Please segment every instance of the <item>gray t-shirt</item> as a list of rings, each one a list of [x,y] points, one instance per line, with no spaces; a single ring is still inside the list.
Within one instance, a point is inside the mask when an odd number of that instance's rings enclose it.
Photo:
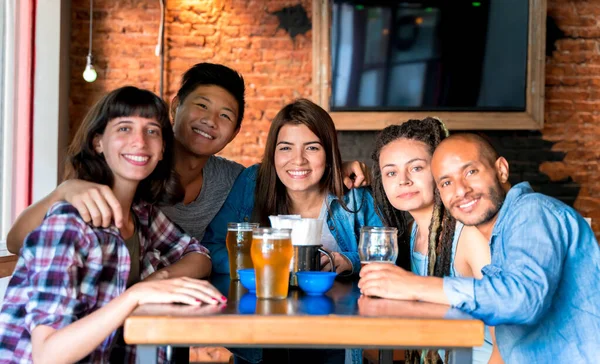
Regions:
[[[238,175],[244,170],[243,166],[235,162],[216,156],[211,156],[204,167],[203,172],[203,184],[200,192],[196,200],[186,205],[182,203],[178,203],[174,205],[165,205],[160,207],[161,211],[165,213],[167,217],[184,230],[188,234],[200,241],[201,241],[205,233],[206,228],[221,208],[229,193]]]

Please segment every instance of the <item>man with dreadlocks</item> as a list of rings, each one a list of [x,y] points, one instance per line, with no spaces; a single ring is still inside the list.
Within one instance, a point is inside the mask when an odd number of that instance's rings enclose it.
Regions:
[[[432,162],[432,171],[443,202],[453,216],[466,225],[476,227],[489,241],[492,253],[491,264],[484,267],[482,279],[459,277],[415,277],[406,271],[404,280],[398,281],[403,296],[397,298],[450,304],[496,327],[497,344],[503,358],[509,363],[548,363],[552,362],[585,363],[597,362],[600,343],[600,247],[588,223],[572,208],[553,198],[534,192],[526,181],[511,187],[508,182],[509,170],[508,162],[496,152],[488,142],[476,135],[464,134],[448,138],[437,147]]]
[[[400,254],[398,264],[418,275],[442,277],[447,276],[464,276],[482,278],[481,268],[490,263],[490,250],[486,240],[474,227],[467,227],[453,219],[444,207],[436,190],[430,167],[433,151],[448,134],[444,124],[438,119],[429,117],[423,120],[410,120],[400,125],[393,125],[386,128],[379,134],[373,155],[374,169],[373,187],[375,200],[387,225],[399,227]],[[403,270],[395,265],[383,264],[377,268],[363,268],[359,285],[364,293],[385,298],[397,298],[395,279],[402,276]],[[483,346],[474,349],[474,363],[502,362],[496,349],[491,362],[492,342],[490,331],[486,329],[486,340]],[[418,351],[407,352],[407,363],[420,362],[420,355],[426,363],[436,362],[438,354],[434,350],[421,355]],[[409,230],[405,226],[405,215],[406,211],[414,220]],[[446,353],[439,351],[440,357],[446,359]]]

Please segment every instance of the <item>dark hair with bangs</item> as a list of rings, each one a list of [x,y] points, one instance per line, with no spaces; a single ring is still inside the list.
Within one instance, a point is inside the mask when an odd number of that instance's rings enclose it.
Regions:
[[[349,210],[343,201],[344,189],[342,174],[342,161],[338,145],[337,134],[334,123],[329,114],[318,105],[307,99],[299,99],[283,107],[275,117],[270,127],[266,142],[264,154],[259,168],[255,192],[255,207],[252,218],[265,226],[269,225],[268,215],[290,214],[290,203],[286,188],[279,179],[275,167],[274,156],[279,132],[284,125],[304,125],[319,138],[326,155],[326,165],[325,172],[320,181],[320,191],[327,191],[337,197],[342,208]]]
[[[103,97],[91,108],[79,127],[68,149],[65,175],[65,179],[80,179],[110,186],[114,184],[114,176],[103,155],[96,152],[93,144],[95,136],[103,134],[109,122],[115,118],[135,116],[156,120],[160,124],[164,148],[163,157],[150,175],[140,182],[134,198],[135,202],[144,201],[150,203],[173,203],[183,198],[183,189],[176,174],[173,169],[173,149],[174,139],[167,106],[164,101],[150,91],[141,89],[131,86],[125,86],[109,93]]]
[[[238,104],[238,112],[236,124],[236,129],[239,129],[244,115],[245,103],[245,86],[243,76],[236,71],[223,65],[210,63],[198,63],[185,72],[182,78],[181,85],[177,93],[178,100],[180,105],[184,102],[185,98],[199,86],[210,85],[218,86],[224,89],[234,97]]]

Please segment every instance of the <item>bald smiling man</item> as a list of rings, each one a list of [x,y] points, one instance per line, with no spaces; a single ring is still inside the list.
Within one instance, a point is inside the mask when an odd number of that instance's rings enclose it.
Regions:
[[[401,285],[408,299],[450,304],[496,328],[496,341],[505,363],[597,363],[600,353],[600,250],[590,226],[574,209],[553,198],[534,192],[526,181],[511,187],[508,182],[509,170],[508,162],[496,152],[492,146],[479,136],[468,134],[459,134],[448,138],[440,144],[433,155],[432,172],[443,203],[454,217],[466,225],[474,226],[490,240],[491,264],[482,269],[483,279],[452,277],[417,277],[407,271]]]

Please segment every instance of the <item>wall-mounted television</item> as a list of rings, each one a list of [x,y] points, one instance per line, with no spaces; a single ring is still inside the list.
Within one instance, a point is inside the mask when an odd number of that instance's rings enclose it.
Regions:
[[[528,1],[524,0],[440,0],[436,1],[382,0],[357,1],[353,0],[334,0],[332,10],[331,41],[331,97],[330,106],[332,111],[379,110],[412,110],[416,109],[468,111],[479,110],[524,111],[527,67]]]
[[[460,124],[454,123],[454,129],[537,129],[543,125],[543,75],[546,5],[545,0],[330,0],[316,0],[313,5],[313,47],[314,55],[315,99],[330,112],[341,129],[377,129],[394,122],[399,122],[406,116],[442,115],[454,121],[462,120]]]

